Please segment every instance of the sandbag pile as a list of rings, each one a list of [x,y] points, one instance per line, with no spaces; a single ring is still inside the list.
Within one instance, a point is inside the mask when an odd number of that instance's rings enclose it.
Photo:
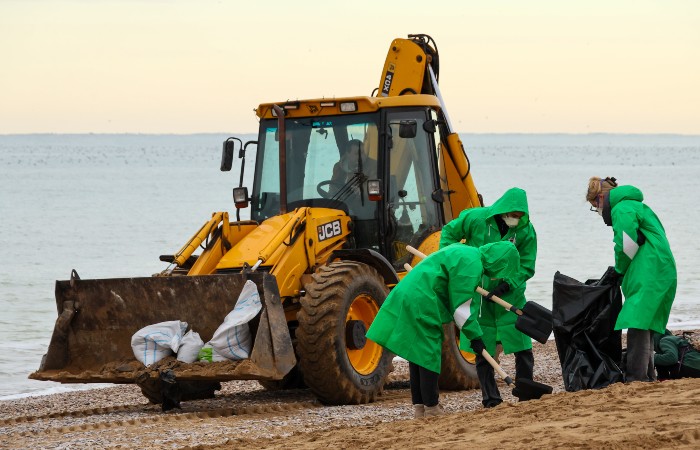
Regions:
[[[146,326],[139,330],[132,336],[131,343],[135,358],[146,366],[153,364],[166,357],[176,354],[178,360],[187,363],[199,361],[213,362],[231,360],[239,360],[248,358],[252,349],[252,338],[248,323],[259,314],[262,308],[261,300],[255,283],[249,280],[245,284],[232,311],[226,316],[223,322],[214,333],[212,339],[205,344],[197,332],[193,330],[186,331],[189,323],[177,320],[163,322]]]

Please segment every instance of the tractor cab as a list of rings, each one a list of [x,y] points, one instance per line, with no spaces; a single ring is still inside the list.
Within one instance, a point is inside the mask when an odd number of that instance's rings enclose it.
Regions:
[[[306,101],[282,106],[283,118],[275,117],[271,105],[261,105],[257,112],[261,117],[251,201],[251,219],[259,223],[302,206],[331,208],[344,211],[353,220],[346,247],[373,250],[383,255],[401,272],[409,257],[405,249],[406,245],[418,246],[429,235],[439,230],[444,223],[442,204],[445,198],[441,190],[438,174],[438,148],[436,142],[436,128],[437,108],[426,107],[425,100],[435,98],[421,95],[421,101],[411,105],[404,97],[379,100],[375,98],[356,98],[346,101]],[[398,107],[385,107],[391,103],[400,103]],[[286,174],[281,176],[282,166]]]

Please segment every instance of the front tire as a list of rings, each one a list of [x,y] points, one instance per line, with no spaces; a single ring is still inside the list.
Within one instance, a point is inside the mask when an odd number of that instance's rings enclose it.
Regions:
[[[382,279],[374,268],[362,263],[351,261],[339,261],[320,267],[312,277],[313,281],[306,286],[306,294],[301,300],[301,309],[298,315],[299,325],[297,334],[299,365],[306,384],[323,403],[336,405],[349,404],[362,404],[374,401],[381,392],[390,369],[393,355],[382,347],[364,337],[387,295],[388,291]]]

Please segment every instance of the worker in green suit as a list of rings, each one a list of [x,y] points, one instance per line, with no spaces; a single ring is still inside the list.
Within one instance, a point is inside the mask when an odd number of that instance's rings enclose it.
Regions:
[[[607,225],[613,227],[614,239],[615,267],[609,275],[621,281],[624,303],[615,325],[615,330],[627,329],[627,358],[625,378],[626,382],[639,381],[651,381],[655,379],[653,357],[654,353],[653,332],[664,334],[677,286],[677,275],[675,261],[662,224],[650,207],[643,203],[643,193],[634,186],[618,186],[615,178],[591,177],[589,183],[586,198],[592,209],[600,214]]]
[[[498,242],[475,248],[459,244],[446,247],[429,255],[404,277],[390,293],[367,332],[367,337],[397,355],[409,361],[410,380],[414,417],[440,415],[444,412],[439,404],[438,378],[441,368],[441,353],[443,337],[443,325],[453,321],[475,349],[483,349],[482,332],[476,318],[480,307],[479,297],[474,301],[474,291],[484,277],[509,278],[519,266],[519,254],[511,242]]]
[[[501,344],[505,354],[515,353],[516,369],[516,379],[533,379],[534,361],[531,338],[515,328],[517,315],[490,301],[490,297],[495,295],[520,309],[526,304],[525,292],[526,281],[534,275],[537,250],[537,237],[534,227],[530,221],[526,192],[519,188],[511,188],[491,206],[467,209],[443,227],[440,244],[441,248],[463,240],[470,246],[480,246],[490,242],[509,241],[516,245],[520,258],[519,268],[510,275],[498,278],[485,276],[481,282],[482,287],[489,292],[489,296],[484,297],[478,320],[484,334],[483,340],[489,353],[495,355],[497,344]],[[483,405],[488,408],[496,406],[502,402],[491,365],[474,349],[469,347],[468,341],[460,340],[462,349],[476,354],[476,364],[483,397]]]

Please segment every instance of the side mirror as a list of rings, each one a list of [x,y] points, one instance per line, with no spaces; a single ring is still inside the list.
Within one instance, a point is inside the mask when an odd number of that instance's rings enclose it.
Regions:
[[[435,120],[429,120],[423,123],[423,130],[429,133],[435,133],[437,130],[437,124]]]
[[[234,142],[232,137],[223,142],[222,156],[220,170],[223,171],[230,171],[232,167],[234,150]]]
[[[414,120],[401,120],[399,126],[399,136],[402,138],[409,138],[407,139],[415,138],[417,133],[417,122]]]
[[[258,145],[258,141],[247,141],[245,145],[240,148],[239,153],[239,158],[243,158],[245,157],[245,153],[248,146],[249,145],[253,144],[254,145]]]
[[[238,187],[233,189],[233,198],[236,209],[243,209],[248,207],[249,200],[247,187]]]

